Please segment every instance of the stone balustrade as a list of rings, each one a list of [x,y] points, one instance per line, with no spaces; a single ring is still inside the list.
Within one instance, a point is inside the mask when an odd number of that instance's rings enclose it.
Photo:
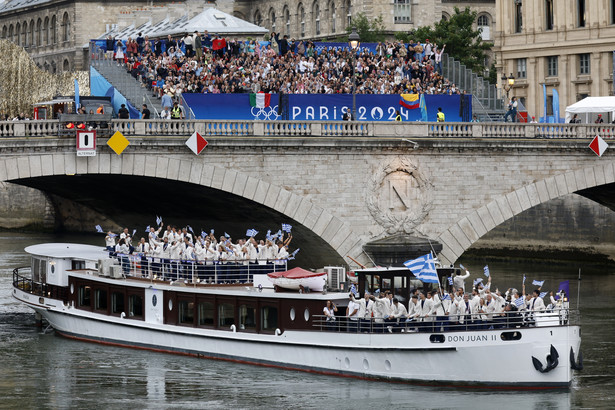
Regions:
[[[434,123],[412,122],[403,123],[385,122],[328,122],[306,121],[190,120],[126,120],[114,119],[104,128],[99,129],[99,135],[104,136],[119,131],[126,136],[188,136],[196,131],[205,136],[223,136],[300,137],[314,136],[319,137],[387,137],[410,138],[475,138],[488,139],[492,138],[507,139],[575,139],[592,138],[597,135],[606,138],[615,138],[615,125],[607,124],[538,124],[516,123]],[[0,138],[27,137],[57,137],[66,134],[63,123],[53,120],[33,120],[0,122]]]

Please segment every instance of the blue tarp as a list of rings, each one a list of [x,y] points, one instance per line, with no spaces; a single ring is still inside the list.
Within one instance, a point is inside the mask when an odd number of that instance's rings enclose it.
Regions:
[[[286,114],[280,108],[280,96],[272,93],[270,106],[262,109],[251,107],[250,103],[249,94],[192,94],[184,93],[183,97],[189,107],[193,110],[196,119],[258,120],[274,120],[278,119],[299,120],[334,121],[342,120],[345,111],[352,108],[352,94],[291,94],[283,96],[289,100],[284,106]],[[400,95],[396,94],[376,95],[356,95],[357,121],[394,121],[395,113],[399,109],[403,121],[421,121],[421,112],[419,108],[409,110],[400,105]],[[447,121],[455,122],[462,121],[459,95],[425,95],[428,117],[428,121],[437,121],[437,108],[442,107]],[[471,118],[471,96],[466,95],[467,104],[465,118],[466,122]]]
[[[104,96],[111,97],[111,103],[116,114],[120,110],[121,104],[125,104],[129,111],[131,119],[138,119],[142,116],[139,111],[127,101],[125,97],[114,87],[94,68],[90,66],[90,87],[92,96]]]

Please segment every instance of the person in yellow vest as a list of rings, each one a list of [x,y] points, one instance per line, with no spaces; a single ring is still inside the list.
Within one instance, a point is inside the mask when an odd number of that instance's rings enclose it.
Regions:
[[[180,119],[184,118],[182,110],[177,101],[175,101],[174,104],[173,108],[171,110],[171,119]]]
[[[440,107],[438,107],[437,120],[437,122],[445,122],[445,115],[442,111],[442,108]]]
[[[396,122],[402,122],[402,118],[400,114],[399,110],[396,110],[396,114],[395,119]]]

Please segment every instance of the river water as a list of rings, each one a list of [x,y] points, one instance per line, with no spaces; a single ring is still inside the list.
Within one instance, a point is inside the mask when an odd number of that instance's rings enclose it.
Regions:
[[[75,241],[102,245],[102,238],[23,234],[0,234],[0,408],[209,408],[253,409],[258,408],[362,408],[386,406],[394,409],[409,408],[505,408],[525,409],[615,408],[615,269],[607,270],[586,265],[576,266],[490,260],[488,254],[480,259],[460,259],[472,273],[472,278],[482,276],[482,267],[488,261],[494,284],[501,288],[520,287],[523,272],[531,279],[546,280],[544,290],[556,290],[560,281],[570,279],[571,307],[576,306],[578,269],[583,269],[580,304],[582,320],[582,347],[585,369],[577,373],[570,390],[545,392],[466,390],[364,381],[273,369],[106,346],[69,340],[50,333],[44,334],[34,326],[34,316],[31,310],[17,303],[11,296],[12,268],[28,265],[28,258],[22,249],[31,244],[56,241]],[[497,362],[489,362],[484,366],[498,366]]]

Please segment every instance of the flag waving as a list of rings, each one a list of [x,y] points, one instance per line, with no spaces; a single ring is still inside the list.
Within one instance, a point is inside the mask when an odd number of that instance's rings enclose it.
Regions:
[[[403,263],[418,279],[425,283],[439,283],[438,276],[435,268],[435,264],[431,253],[430,253],[413,260],[409,260]]]
[[[490,276],[490,272],[488,266],[489,265],[485,265],[484,270],[484,274],[487,278],[488,277]]]
[[[543,280],[544,281],[533,280],[532,285],[539,286],[539,287],[543,286],[543,285],[545,281]]]
[[[98,233],[104,233],[104,232],[101,226],[100,225],[96,225],[95,228]]]
[[[407,109],[414,109],[419,108],[420,103],[419,98],[419,94],[401,94],[400,97],[400,105],[406,108]]]
[[[260,92],[255,94],[254,93],[250,94],[250,104],[252,107],[261,108],[265,108],[270,106],[271,94]]]

